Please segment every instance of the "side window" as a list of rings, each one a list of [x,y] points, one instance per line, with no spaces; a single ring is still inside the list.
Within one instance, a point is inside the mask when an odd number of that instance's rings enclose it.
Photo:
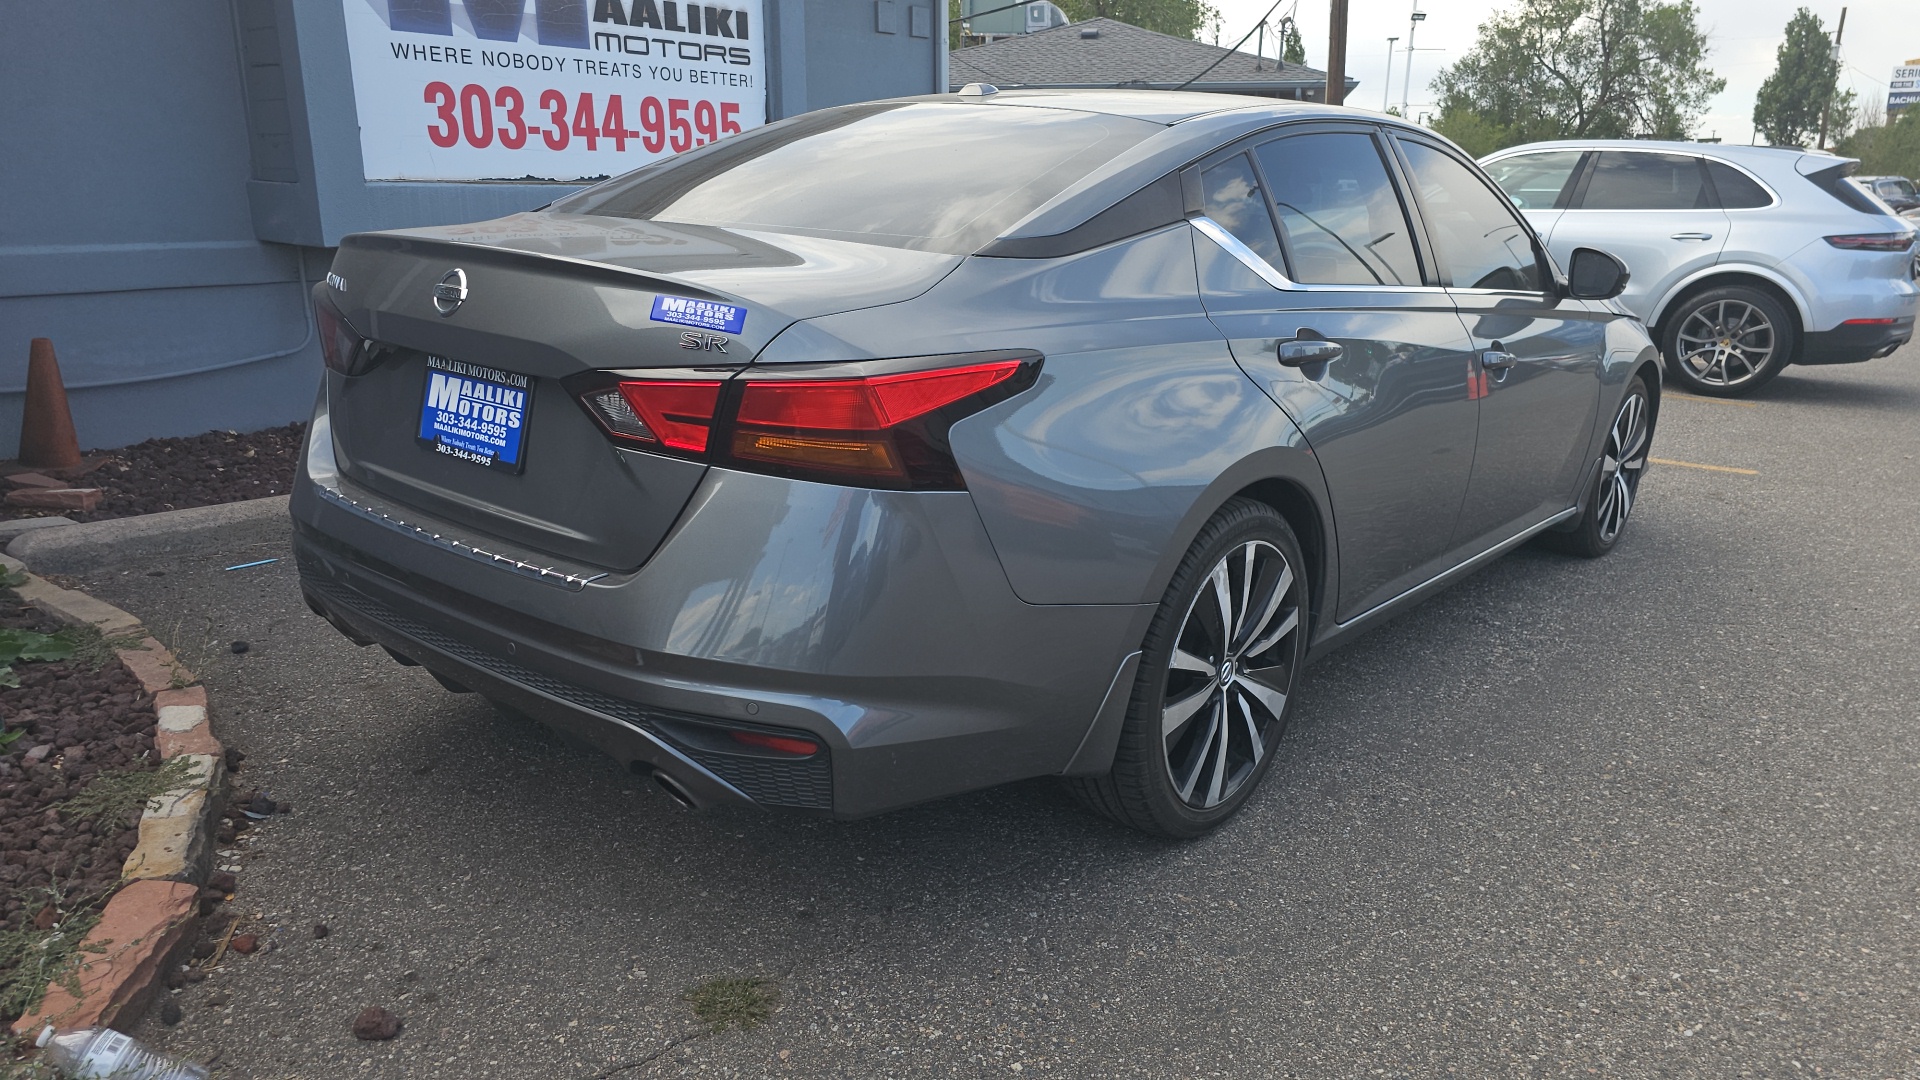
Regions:
[[[1319,132],[1279,139],[1260,146],[1255,152],[1279,218],[1293,279],[1305,283],[1364,285],[1418,285],[1422,282],[1405,213],[1373,137],[1357,132]]]
[[[1649,210],[1704,209],[1712,207],[1699,160],[1691,156],[1637,151],[1605,151],[1600,153],[1579,208],[1589,210]]]
[[[1238,154],[1204,171],[1201,177],[1207,216],[1225,228],[1273,267],[1282,269],[1285,265],[1274,225],[1251,164],[1244,154]]]
[[[1542,289],[1541,271],[1531,228],[1522,224],[1506,201],[1470,168],[1448,154],[1421,142],[1403,139],[1400,144],[1405,151],[1427,227],[1446,270],[1449,283],[1457,287],[1536,292]]]
[[[1486,166],[1487,173],[1520,210],[1550,209],[1565,205],[1565,198],[1572,194],[1567,190],[1583,155],[1583,151],[1550,151],[1506,158]]]
[[[1771,195],[1760,185],[1745,173],[1722,162],[1709,159],[1705,164],[1721,206],[1727,209],[1741,209],[1767,207],[1773,202]]]

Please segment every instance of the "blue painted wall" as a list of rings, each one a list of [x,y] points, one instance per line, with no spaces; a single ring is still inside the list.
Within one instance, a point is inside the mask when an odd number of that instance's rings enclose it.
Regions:
[[[169,0],[113,5],[104,25],[98,4],[10,3],[0,45],[0,444],[0,458],[16,452],[29,339],[51,337],[60,358],[83,448],[112,448],[151,438],[220,429],[253,430],[305,418],[317,387],[320,362],[304,285],[324,274],[336,239],[346,231],[474,220],[541,205],[568,188],[533,184],[367,184],[362,172],[339,0]],[[775,118],[851,101],[945,89],[944,4],[929,0],[765,0],[769,42],[769,114]],[[285,121],[260,81],[277,64],[284,89]],[[251,144],[264,131],[284,148]]]

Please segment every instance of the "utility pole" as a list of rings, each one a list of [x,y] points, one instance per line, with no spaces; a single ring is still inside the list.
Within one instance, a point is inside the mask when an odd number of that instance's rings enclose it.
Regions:
[[[1848,8],[1843,6],[1829,55],[1835,62],[1835,81],[1827,96],[1826,102],[1823,106],[1817,148],[1822,150],[1826,149],[1826,139],[1832,102],[1837,90],[1837,84],[1839,71],[1837,62],[1839,58],[1841,43]]]
[[[1342,105],[1345,93],[1345,67],[1347,48],[1348,0],[1331,0],[1330,12],[1329,44],[1326,83],[1326,100],[1329,104]]]
[[[1388,37],[1387,64],[1386,74],[1383,78],[1383,112],[1387,112],[1390,108],[1390,90],[1391,68],[1393,60],[1394,46],[1399,39],[1396,35]]]
[[[1409,43],[1407,48],[1408,56],[1403,77],[1403,92],[1402,115],[1407,116],[1410,112],[1410,89],[1411,69],[1414,51],[1414,37],[1418,24],[1426,19],[1427,13],[1420,11],[1415,0],[1414,9],[1411,14],[1409,33],[1407,39]]]

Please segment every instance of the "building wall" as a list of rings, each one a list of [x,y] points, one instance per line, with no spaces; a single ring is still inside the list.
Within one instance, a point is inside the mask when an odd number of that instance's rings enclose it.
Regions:
[[[322,370],[305,288],[326,272],[333,241],[341,231],[471,220],[541,205],[565,188],[542,184],[366,184],[361,180],[351,89],[330,51],[345,48],[337,29],[341,0],[169,0],[109,6],[66,3],[12,3],[0,42],[0,335],[0,458],[17,448],[29,340],[51,337],[60,358],[82,446],[95,449],[216,429],[253,430],[306,417]],[[875,97],[934,92],[945,86],[944,7],[927,0],[767,0],[763,24],[770,27],[769,118]],[[243,78],[258,80],[277,40],[289,117],[253,130],[284,129],[293,146],[254,161]]]
[[[302,250],[256,240],[245,190],[250,165],[231,10],[223,0],[171,0],[164,4],[93,5],[28,3],[9,5],[8,29],[0,41],[0,259],[0,456],[11,456],[17,443],[29,340],[51,337],[62,362],[83,447],[114,447],[157,435],[270,426],[301,418],[311,404],[320,368],[301,293]],[[306,276],[324,272],[325,252],[305,254]],[[223,371],[187,376],[178,372],[216,367]]]

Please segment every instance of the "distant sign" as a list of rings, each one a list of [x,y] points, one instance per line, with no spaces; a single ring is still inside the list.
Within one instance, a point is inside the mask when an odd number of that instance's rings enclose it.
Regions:
[[[662,0],[343,0],[366,180],[581,179],[614,175],[766,122],[762,0],[724,0],[725,6]]]
[[[1907,106],[1920,103],[1920,58],[1894,68],[1889,85],[1889,93],[1885,110],[1890,115]]]

